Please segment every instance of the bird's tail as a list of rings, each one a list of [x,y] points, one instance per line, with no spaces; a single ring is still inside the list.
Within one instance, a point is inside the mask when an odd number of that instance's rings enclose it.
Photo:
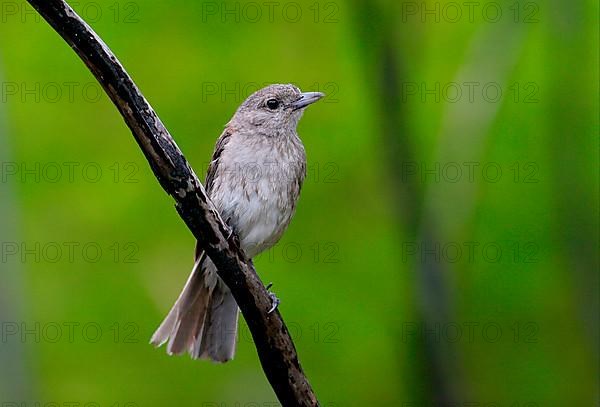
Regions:
[[[217,275],[215,266],[204,252],[198,258],[182,292],[169,313],[152,337],[151,344],[158,347],[167,342],[167,353],[178,355],[187,352],[194,358],[209,359],[216,362],[225,362],[232,359],[234,355],[237,336],[238,307],[229,289]]]

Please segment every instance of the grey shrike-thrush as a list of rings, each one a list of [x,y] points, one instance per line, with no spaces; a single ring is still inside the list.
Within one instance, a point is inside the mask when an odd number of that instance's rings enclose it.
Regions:
[[[317,92],[302,93],[295,85],[269,85],[254,93],[243,102],[225,128],[216,145],[206,177],[206,190],[210,198],[239,239],[241,248],[250,259],[273,246],[280,238],[291,220],[306,172],[306,159],[304,147],[297,133],[297,125],[306,107],[322,98],[324,94]],[[157,346],[167,343],[167,353],[172,354],[181,354],[187,351],[193,358],[201,358],[219,362],[226,362],[234,357],[237,333],[238,307],[229,289],[217,275],[216,268],[210,259],[197,245],[195,264],[183,290],[169,313],[151,339],[151,343]]]

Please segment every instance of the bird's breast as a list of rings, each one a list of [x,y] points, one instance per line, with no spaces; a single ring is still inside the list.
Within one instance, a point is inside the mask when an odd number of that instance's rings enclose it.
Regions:
[[[292,218],[305,174],[305,154],[300,140],[281,145],[277,143],[259,143],[239,142],[229,143],[219,160],[217,173],[211,194],[211,198],[220,211],[222,216],[234,229],[239,237],[242,248],[249,257],[253,257],[262,251],[268,249],[278,241]]]

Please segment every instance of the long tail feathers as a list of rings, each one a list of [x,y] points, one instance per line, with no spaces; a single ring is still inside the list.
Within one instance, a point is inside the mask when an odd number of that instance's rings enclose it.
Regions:
[[[225,362],[234,358],[237,333],[238,307],[229,289],[217,275],[215,266],[205,254],[201,254],[198,258],[182,292],[167,316],[153,335],[150,343],[158,347],[167,342],[167,353],[178,355],[187,352],[195,359],[199,358],[211,360],[217,362]]]

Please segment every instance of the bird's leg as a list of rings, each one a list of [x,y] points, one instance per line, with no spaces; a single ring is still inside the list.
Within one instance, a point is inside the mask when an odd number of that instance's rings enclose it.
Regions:
[[[266,287],[267,290],[272,302],[272,306],[270,310],[269,309],[268,314],[270,314],[277,308],[280,303],[280,301],[278,297],[273,292],[269,291],[270,289],[273,285],[273,284],[271,281]]]

